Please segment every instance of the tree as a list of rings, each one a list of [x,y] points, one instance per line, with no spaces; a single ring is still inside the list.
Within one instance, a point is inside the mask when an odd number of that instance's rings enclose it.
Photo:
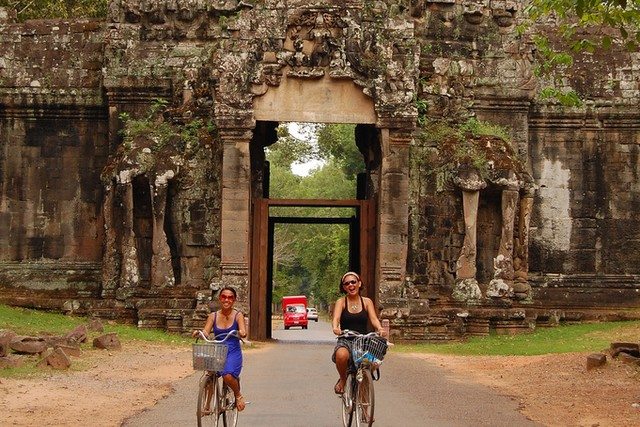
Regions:
[[[536,24],[546,20],[549,24],[544,33],[534,33],[533,38],[541,61],[536,71],[538,76],[559,77],[563,71],[573,65],[574,55],[586,52],[593,52],[598,49],[611,49],[614,45],[635,52],[640,44],[640,2],[636,0],[532,0],[525,10],[526,20],[518,29],[522,33]],[[581,105],[580,97],[574,91],[566,92],[551,87],[544,88],[541,94],[543,98],[553,97],[566,105]],[[551,42],[551,38],[562,41],[561,44]]]
[[[354,176],[364,168],[361,155],[355,145],[354,127],[350,125],[306,125],[302,127],[304,139],[295,138],[286,128],[278,128],[279,141],[266,149],[266,158],[271,163],[270,196],[280,198],[320,198],[337,199],[354,198],[356,185]],[[349,227],[345,225],[307,224],[279,224],[276,228],[274,246],[274,274],[273,295],[274,301],[279,301],[283,295],[300,293],[315,297],[315,303],[322,307],[326,307],[335,300],[338,290],[337,281],[349,265]],[[323,217],[350,216],[354,214],[352,209],[320,208],[274,208],[271,215]],[[305,177],[296,176],[290,169],[294,162],[321,158],[325,163]]]

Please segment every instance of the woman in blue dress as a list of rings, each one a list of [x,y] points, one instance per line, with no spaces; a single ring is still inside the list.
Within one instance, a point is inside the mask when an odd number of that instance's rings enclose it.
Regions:
[[[220,309],[208,315],[207,319],[203,332],[210,338],[222,339],[229,332],[236,330],[241,338],[245,338],[247,335],[245,319],[242,313],[234,308],[234,306],[237,296],[236,290],[231,287],[225,287],[220,290],[218,298],[220,303]],[[233,390],[236,400],[236,406],[239,412],[245,408],[245,401],[240,391],[240,375],[242,367],[242,352],[240,346],[240,338],[231,335],[225,342],[229,346],[226,362],[221,374],[226,384]]]

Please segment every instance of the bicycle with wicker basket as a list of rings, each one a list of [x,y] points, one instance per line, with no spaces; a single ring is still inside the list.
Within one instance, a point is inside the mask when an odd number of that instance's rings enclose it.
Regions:
[[[193,346],[193,369],[204,371],[199,383],[197,406],[197,419],[198,427],[210,426],[217,427],[221,418],[224,427],[236,427],[238,416],[233,390],[224,382],[219,372],[223,369],[226,361],[228,348],[225,342],[231,336],[239,337],[237,331],[232,331],[227,334],[216,336],[213,340],[209,340],[201,330]],[[202,338],[204,342],[198,344],[198,338]]]
[[[349,370],[344,392],[341,396],[342,408],[342,418],[344,427],[350,427],[355,419],[355,426],[371,426],[374,421],[375,397],[373,381],[380,378],[373,375],[377,371],[386,353],[388,345],[386,339],[374,332],[365,335],[352,331],[343,331],[340,337],[351,338],[351,355],[354,369]]]

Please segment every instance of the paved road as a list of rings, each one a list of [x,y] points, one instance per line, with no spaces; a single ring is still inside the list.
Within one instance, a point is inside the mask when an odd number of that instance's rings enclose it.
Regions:
[[[340,401],[332,391],[337,375],[330,359],[334,340],[329,330],[329,323],[321,322],[311,324],[308,330],[274,330],[273,336],[279,340],[260,349],[245,352],[245,366],[243,372],[243,392],[250,403],[240,415],[238,426],[262,426],[319,427],[340,425]],[[445,371],[435,365],[390,352],[382,367],[382,378],[376,385],[376,426],[421,426],[536,426],[517,412],[517,403],[483,386],[462,383],[448,378]],[[195,398],[199,373],[176,384],[176,392],[149,410],[125,422],[123,426],[195,426]]]

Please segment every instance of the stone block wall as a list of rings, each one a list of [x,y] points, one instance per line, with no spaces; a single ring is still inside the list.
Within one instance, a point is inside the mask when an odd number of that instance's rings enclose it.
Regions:
[[[106,109],[101,87],[103,55],[103,23],[96,21],[33,21],[22,24],[14,23],[6,12],[0,21],[0,183],[2,190],[2,205],[0,233],[0,291],[5,301],[49,308],[60,308],[64,301],[74,297],[94,298],[99,295],[103,232],[101,209],[102,193],[99,177],[108,155],[108,129]]]
[[[533,324],[593,317],[637,317],[640,304],[640,242],[638,166],[640,138],[640,55],[619,50],[603,54],[577,56],[574,71],[557,81],[534,77],[535,51],[528,35],[517,37],[514,30],[522,15],[524,1],[459,1],[268,0],[261,2],[188,2],[112,0],[107,20],[13,22],[8,13],[0,14],[0,288],[4,302],[93,313],[175,330],[192,326],[196,304],[202,309],[206,292],[222,284],[224,268],[242,284],[247,272],[247,236],[224,267],[222,257],[224,212],[233,232],[248,232],[249,187],[223,198],[223,152],[237,157],[226,164],[227,182],[251,183],[250,158],[251,131],[255,126],[254,99],[278,88],[283,81],[347,81],[372,100],[378,127],[390,135],[385,161],[393,158],[394,185],[382,188],[381,210],[393,211],[395,197],[408,187],[409,223],[384,223],[398,256],[408,253],[406,271],[394,266],[381,275],[385,315],[401,339],[445,339],[465,333],[486,333],[489,329],[520,330]],[[435,136],[425,132],[427,121],[444,119],[460,122],[471,116],[506,127],[532,182],[482,187],[477,212],[477,278],[482,298],[462,302],[453,297],[459,259],[466,243],[462,189],[451,185],[441,189],[432,167],[439,154]],[[197,116],[216,125],[207,143],[190,153],[170,145],[159,150],[149,139],[123,155],[121,113],[143,118],[158,97],[175,109],[171,120],[184,123]],[[530,230],[520,228],[526,219],[515,214],[508,246],[525,240],[528,281],[521,289],[522,298],[485,296],[496,273],[496,254],[505,250],[503,189],[515,185],[516,211],[533,197]],[[542,86],[576,90],[587,101],[581,108],[567,109],[537,97]],[[149,151],[155,155],[152,169],[144,160]],[[152,274],[163,256],[162,274]],[[161,193],[160,208],[154,210],[154,197]],[[154,249],[154,238],[160,234],[165,239]]]

